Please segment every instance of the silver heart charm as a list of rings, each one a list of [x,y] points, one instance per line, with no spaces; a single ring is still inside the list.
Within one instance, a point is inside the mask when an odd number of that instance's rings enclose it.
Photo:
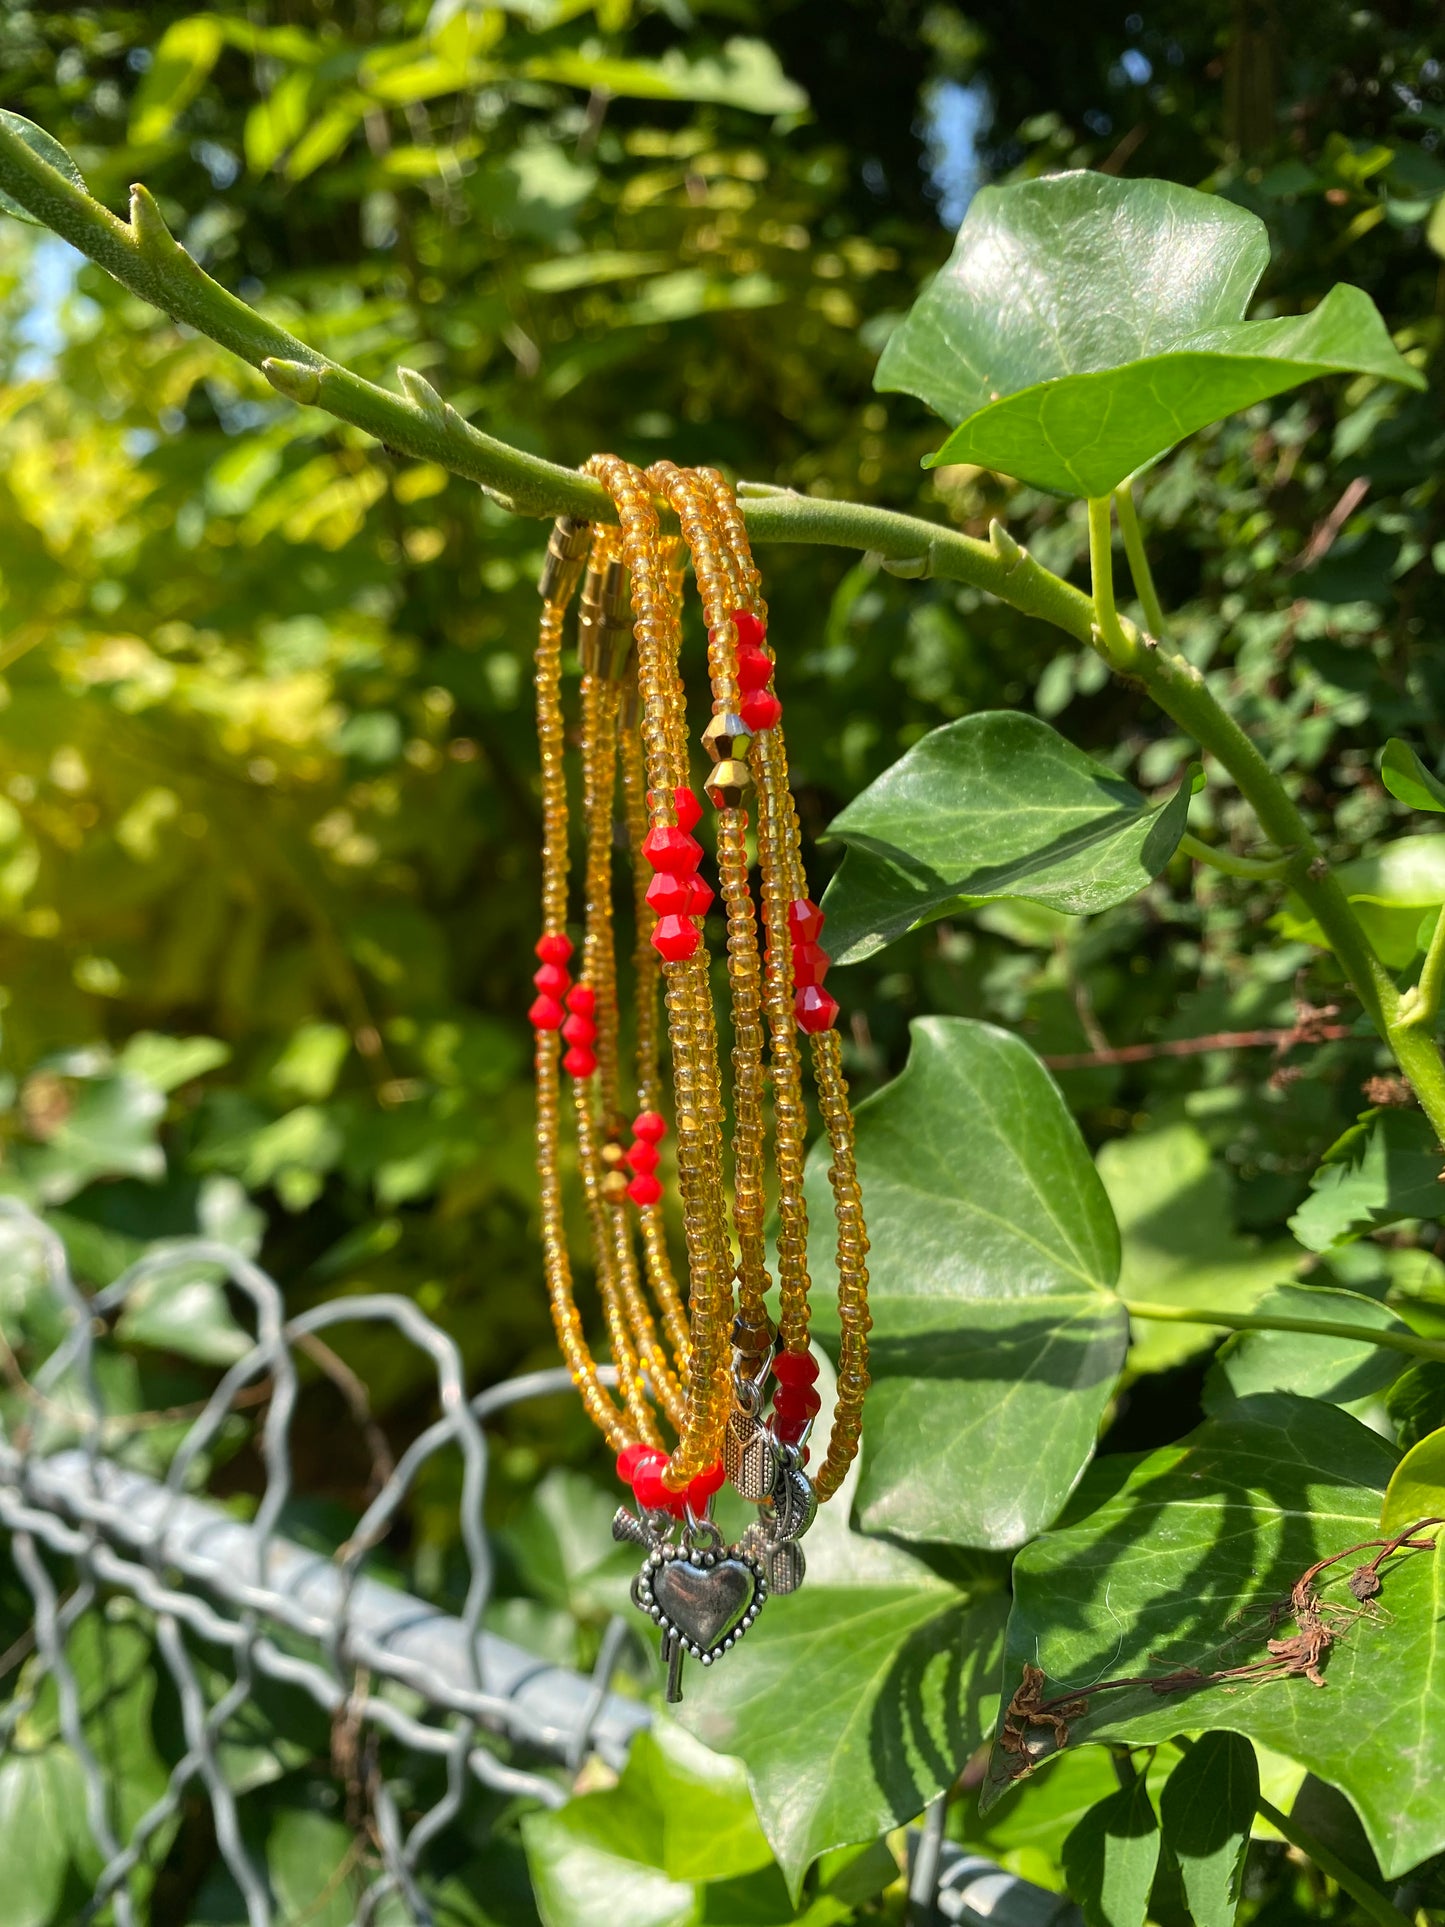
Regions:
[[[736,1643],[755,1621],[767,1596],[768,1582],[761,1563],[740,1547],[699,1549],[666,1544],[655,1549],[644,1565],[634,1590],[638,1605],[661,1626],[666,1639],[675,1639],[686,1652],[706,1666]]]

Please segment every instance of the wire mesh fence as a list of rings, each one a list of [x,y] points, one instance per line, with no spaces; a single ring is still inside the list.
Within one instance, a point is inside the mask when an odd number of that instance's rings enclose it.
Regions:
[[[54,1315],[55,1346],[27,1377],[7,1339],[0,1347],[7,1386],[0,1429],[0,1528],[33,1614],[22,1648],[0,1658],[0,1673],[25,1660],[15,1692],[0,1707],[0,1762],[21,1746],[41,1692],[51,1693],[58,1732],[76,1763],[96,1869],[84,1918],[144,1924],[148,1877],[185,1803],[199,1791],[209,1805],[216,1849],[238,1890],[248,1927],[267,1927],[283,1918],[264,1857],[246,1837],[233,1749],[256,1695],[270,1684],[304,1697],[329,1723],[335,1780],[364,1790],[366,1855],[349,1871],[357,1922],[433,1921],[426,1867],[477,1787],[500,1802],[564,1803],[588,1754],[617,1769],[649,1716],[645,1702],[612,1689],[630,1629],[617,1617],[605,1627],[590,1675],[548,1662],[482,1625],[495,1577],[483,1516],[488,1469],[487,1422],[515,1403],[569,1389],[565,1370],[532,1372],[468,1397],[456,1344],[410,1301],[381,1295],[340,1297],[288,1318],[280,1286],[228,1245],[191,1238],[157,1247],[94,1296],[77,1286],[58,1235],[17,1201],[0,1199],[0,1272],[31,1267]],[[159,1794],[139,1811],[111,1761],[98,1757],[74,1646],[87,1618],[118,1600],[139,1613],[180,1709],[183,1745]],[[107,1394],[117,1321],[156,1288],[214,1290],[221,1280],[249,1304],[253,1334],[203,1401],[177,1412],[120,1411]],[[321,1550],[299,1544],[280,1528],[296,1489],[291,1440],[305,1373],[319,1365],[344,1395],[354,1424],[371,1439],[376,1489],[345,1541]],[[449,1452],[459,1457],[460,1609],[426,1603],[371,1568],[428,1463]],[[1040,1927],[1057,1918],[1059,1902],[983,1861],[964,1860],[941,1838],[941,1811],[910,1842],[910,1900],[915,1921],[1000,1919]],[[393,1463],[371,1424],[364,1388],[320,1336],[345,1322],[387,1329],[429,1361],[438,1415]],[[206,1494],[214,1447],[239,1415],[249,1427],[265,1476],[248,1518]],[[167,1427],[163,1466],[126,1463],[126,1443],[158,1423]]]

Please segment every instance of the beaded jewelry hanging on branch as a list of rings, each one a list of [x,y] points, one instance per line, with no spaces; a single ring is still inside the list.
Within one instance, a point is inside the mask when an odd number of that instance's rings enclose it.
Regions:
[[[662,1628],[670,1700],[679,1697],[683,1654],[709,1664],[750,1628],[769,1593],[793,1592],[805,1575],[801,1537],[856,1455],[867,1383],[867,1243],[853,1153],[853,1130],[817,905],[807,896],[759,579],[733,494],[718,473],[659,463],[646,473],[602,455],[587,465],[615,503],[618,527],[557,521],[542,576],[536,686],[543,797],[542,916],[536,1002],[537,1146],[545,1269],[557,1337],[589,1414],[607,1438],[638,1509],[619,1508],[613,1533],[646,1551],[633,1598]],[[821,1405],[809,1335],[803,1036],[828,1140],[837,1247],[839,1338],[837,1394],[827,1451],[810,1477],[808,1437]],[[693,787],[680,659],[683,571],[689,559],[704,606],[712,714],[700,737],[712,765],[703,790],[713,809],[718,893],[703,879],[702,806]],[[559,1169],[563,1110],[570,1111],[609,1352],[619,1374],[615,1398],[601,1382],[574,1300]],[[581,812],[586,844],[580,950],[569,935],[568,787],[562,681],[564,619],[579,582]],[[730,1152],[704,917],[721,893],[732,1031]],[[633,1062],[624,1071],[613,875],[616,850],[629,854],[635,929],[630,961]],[[664,1141],[672,1135],[687,1268],[680,1287],[665,1231]],[[726,1478],[760,1515],[731,1546],[712,1521],[713,1499]],[[771,1189],[776,1216],[778,1322],[769,1317],[765,1214]],[[675,510],[683,539],[661,532],[656,497]],[[755,812],[757,895],[748,855],[749,804]],[[671,1103],[663,1087],[663,1023]]]

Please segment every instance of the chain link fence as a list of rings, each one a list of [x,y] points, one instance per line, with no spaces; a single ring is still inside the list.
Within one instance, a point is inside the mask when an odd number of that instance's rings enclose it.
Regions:
[[[43,1363],[26,1379],[7,1340],[0,1352],[9,1386],[0,1430],[0,1528],[33,1608],[22,1687],[0,1706],[0,1761],[18,1744],[45,1682],[53,1689],[58,1726],[84,1781],[84,1823],[102,1860],[85,1917],[145,1922],[143,1869],[196,1789],[210,1802],[216,1847],[242,1897],[249,1927],[271,1927],[281,1916],[263,1860],[248,1843],[223,1754],[229,1731],[266,1681],[300,1692],[330,1721],[338,1780],[364,1759],[371,1856],[355,1893],[357,1922],[433,1921],[422,1873],[476,1785],[503,1799],[562,1805],[589,1753],[618,1769],[649,1710],[612,1686],[630,1631],[620,1618],[606,1626],[591,1676],[553,1665],[482,1626],[495,1575],[482,1517],[488,1469],[487,1421],[516,1402],[569,1390],[566,1370],[534,1372],[468,1397],[456,1344],[409,1300],[383,1295],[340,1297],[288,1318],[279,1285],[226,1244],[191,1238],[158,1246],[93,1297],[75,1284],[60,1237],[20,1203],[0,1199],[0,1267],[35,1266],[62,1335]],[[167,1415],[175,1444],[161,1477],[124,1462],[124,1443],[143,1421],[106,1401],[109,1337],[128,1305],[160,1287],[191,1288],[223,1281],[249,1303],[254,1337],[198,1407]],[[118,1596],[141,1609],[180,1707],[185,1749],[146,1811],[123,1819],[121,1791],[92,1748],[70,1641],[82,1618]],[[306,1362],[339,1386],[380,1467],[374,1494],[345,1542],[324,1553],[298,1545],[279,1528],[294,1489],[292,1435]],[[447,1613],[367,1570],[431,1459],[452,1451],[460,1456],[461,1608]],[[1046,1927],[1061,1903],[943,1841],[940,1809],[910,1842],[910,1896],[914,1920],[1004,1921]],[[356,1322],[386,1328],[429,1360],[439,1415],[392,1464],[374,1431],[363,1388],[320,1334]],[[263,1404],[255,1435],[265,1486],[247,1519],[204,1495],[211,1454],[228,1423]],[[415,1799],[420,1782],[439,1789],[427,1805]]]

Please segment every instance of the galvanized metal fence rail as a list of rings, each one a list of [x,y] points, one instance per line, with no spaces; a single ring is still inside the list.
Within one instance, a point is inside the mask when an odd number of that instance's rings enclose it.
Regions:
[[[569,1389],[565,1370],[530,1373],[468,1398],[456,1344],[409,1301],[393,1296],[341,1297],[288,1319],[280,1287],[252,1262],[224,1244],[189,1238],[155,1248],[107,1288],[89,1297],[74,1283],[60,1238],[20,1203],[0,1199],[0,1224],[14,1253],[27,1248],[65,1322],[65,1336],[27,1381],[5,1344],[11,1422],[0,1425],[0,1530],[33,1603],[33,1656],[24,1689],[0,1704],[0,1759],[14,1742],[46,1676],[54,1683],[60,1730],[84,1777],[86,1825],[104,1860],[88,1912],[130,1927],[144,1920],[133,1876],[196,1784],[211,1805],[217,1847],[243,1899],[249,1927],[272,1927],[278,1913],[265,1868],[247,1845],[220,1743],[262,1679],[299,1689],[325,1713],[392,1742],[395,1757],[430,1758],[442,1767],[442,1793],[410,1822],[393,1778],[374,1772],[367,1784],[376,1860],[356,1903],[357,1922],[373,1922],[382,1906],[422,1924],[433,1919],[423,1882],[427,1851],[459,1817],[470,1783],[555,1806],[568,1799],[570,1775],[590,1753],[620,1768],[648,1707],[611,1689],[628,1630],[619,1619],[607,1627],[591,1677],[547,1663],[482,1627],[494,1573],[482,1517],[488,1462],[485,1421],[515,1402]],[[288,1540],[278,1526],[293,1489],[291,1434],[302,1380],[298,1359],[324,1330],[355,1320],[391,1328],[432,1362],[439,1414],[391,1467],[348,1539],[326,1556]],[[112,1446],[128,1420],[106,1408],[97,1363],[108,1329],[136,1293],[195,1275],[202,1266],[250,1302],[256,1336],[186,1426],[162,1478],[119,1464]],[[81,1617],[117,1594],[143,1607],[181,1708],[186,1748],[158,1800],[122,1834],[116,1793],[89,1743],[68,1639]],[[454,1449],[462,1460],[459,1529],[465,1576],[462,1610],[449,1614],[366,1572],[430,1458]],[[1058,1916],[1057,1900],[981,1861],[962,1864],[935,1824],[913,1839],[911,1893],[915,1920],[998,1920],[1043,1927]],[[222,1429],[253,1387],[268,1388],[257,1440],[266,1479],[252,1518],[243,1521],[193,1490]],[[218,1660],[231,1685],[208,1696],[197,1655],[211,1678]]]

